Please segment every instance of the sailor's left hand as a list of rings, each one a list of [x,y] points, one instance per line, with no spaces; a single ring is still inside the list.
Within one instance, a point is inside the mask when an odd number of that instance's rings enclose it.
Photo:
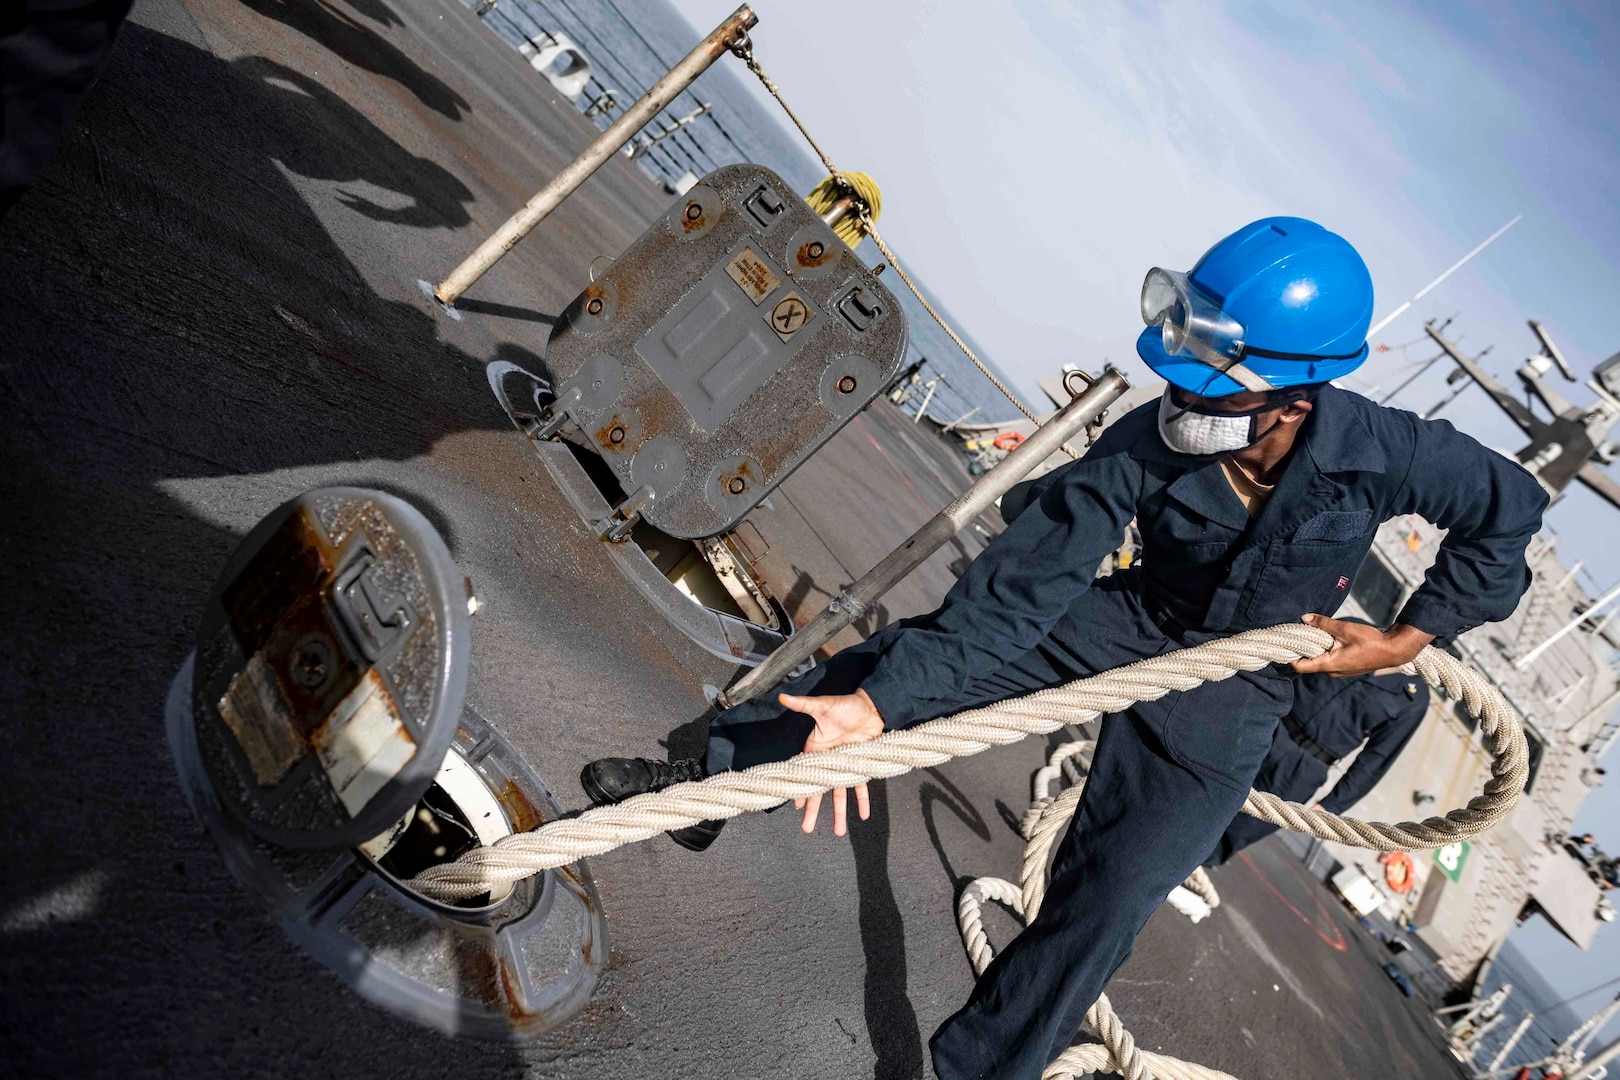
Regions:
[[[1358,623],[1339,620],[1317,614],[1305,614],[1302,621],[1330,634],[1334,640],[1329,650],[1314,658],[1302,659],[1291,664],[1294,670],[1301,673],[1324,673],[1337,677],[1349,677],[1390,668],[1397,668],[1415,659],[1424,648],[1434,640],[1434,636],[1409,625],[1398,623],[1386,631]]]
[[[854,694],[817,696],[778,695],[781,704],[814,720],[816,725],[804,747],[806,752],[817,752],[850,743],[868,741],[884,733],[883,720],[871,698],[859,688]],[[842,836],[846,833],[848,788],[836,788],[832,790],[835,835]],[[823,796],[818,794],[807,799],[795,800],[795,808],[804,810],[803,831],[810,834],[815,829]],[[870,807],[867,784],[862,783],[855,786],[858,814],[863,821],[869,817]]]

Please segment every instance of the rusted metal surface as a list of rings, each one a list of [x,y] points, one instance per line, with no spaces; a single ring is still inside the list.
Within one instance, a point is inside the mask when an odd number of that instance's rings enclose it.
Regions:
[[[695,538],[717,534],[733,524],[876,395],[900,368],[907,336],[898,302],[866,267],[775,174],[756,166],[727,166],[709,175],[655,223],[567,308],[552,332],[545,363],[559,403],[612,466],[624,491],[632,493],[645,482],[632,476],[635,454],[655,439],[674,439],[685,452],[684,471],[640,514],[670,535]],[[843,311],[857,288],[876,317],[859,325]],[[607,385],[604,363],[623,385]]]
[[[203,765],[190,710],[192,666],[189,660],[172,686],[166,715],[170,747],[186,798],[209,831],[238,881],[263,902],[292,941],[375,1004],[448,1033],[499,1041],[523,1041],[558,1027],[586,1005],[606,963],[606,919],[589,870],[583,862],[516,885],[495,903],[488,896],[450,907],[423,899],[359,849],[342,849],[304,853],[321,865],[290,869],[223,807]],[[453,749],[479,772],[515,832],[561,813],[532,768],[476,713],[467,709],[456,728]]]
[[[430,782],[444,753],[465,685],[465,668],[446,681],[445,659],[467,655],[467,613],[463,578],[429,524],[411,506],[380,492],[349,488],[318,489],[284,505],[248,534],[221,576],[217,598],[206,607],[199,633],[200,658],[195,707],[202,756],[225,800],[260,836],[286,846],[332,847],[363,842],[392,824]]]

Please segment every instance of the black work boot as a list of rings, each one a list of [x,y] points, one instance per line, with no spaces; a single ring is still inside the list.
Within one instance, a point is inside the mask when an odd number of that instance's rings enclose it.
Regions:
[[[690,759],[667,762],[642,758],[609,757],[592,761],[583,768],[580,779],[584,791],[597,805],[617,803],[635,795],[660,791],[681,782],[704,779],[705,773],[701,760]]]
[[[704,779],[705,771],[701,760],[690,759],[667,762],[641,758],[615,758],[596,759],[583,768],[580,779],[586,793],[597,805],[617,803],[638,794],[660,791],[681,782]],[[711,820],[669,832],[672,840],[694,852],[705,850],[719,834],[724,820]]]

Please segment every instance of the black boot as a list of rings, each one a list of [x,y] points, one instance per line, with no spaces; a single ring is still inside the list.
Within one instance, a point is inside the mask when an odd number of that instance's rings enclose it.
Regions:
[[[638,794],[660,791],[681,782],[703,779],[706,774],[701,760],[691,759],[667,762],[641,758],[604,758],[587,763],[579,778],[586,793],[597,805],[617,803]],[[674,841],[689,850],[702,851],[712,844],[724,824],[724,820],[710,820],[668,833]]]

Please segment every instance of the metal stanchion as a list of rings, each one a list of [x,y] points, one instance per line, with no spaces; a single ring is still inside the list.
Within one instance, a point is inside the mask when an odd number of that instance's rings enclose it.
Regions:
[[[751,28],[758,22],[753,10],[745,3],[734,12],[583,151],[489,237],[433,290],[436,300],[451,306],[487,271],[588,178],[626,144]]]
[[[731,707],[770,689],[841,630],[862,615],[868,607],[957,534],[967,524],[1071,438],[1081,432],[1130,387],[1120,372],[1109,369],[992,469],[985,474],[859,580],[839,593],[832,604],[717,699],[722,706]]]

